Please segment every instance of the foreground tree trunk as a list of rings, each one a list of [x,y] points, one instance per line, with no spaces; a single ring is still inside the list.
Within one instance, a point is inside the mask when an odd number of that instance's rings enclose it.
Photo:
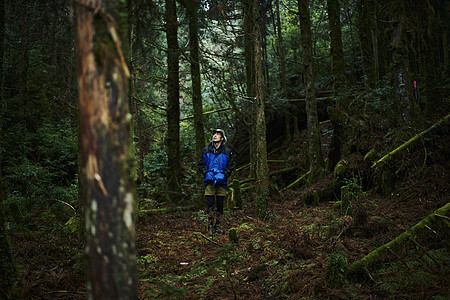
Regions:
[[[119,33],[128,31],[119,29],[116,24],[126,24],[126,21],[116,23],[113,17],[120,16],[118,12],[123,11],[122,3],[102,0],[104,7],[100,7],[99,1],[74,1],[78,23],[76,27],[80,117],[81,157],[81,167],[83,187],[83,198],[85,202],[88,267],[88,299],[137,299],[137,273],[135,249],[135,193],[132,178],[133,163],[130,142],[130,126],[127,88],[129,74],[121,48]]]
[[[324,161],[322,155],[318,115],[316,101],[315,85],[313,56],[312,52],[311,29],[309,10],[309,0],[298,0],[299,13],[300,19],[301,38],[303,50],[303,63],[305,67],[304,73],[306,94],[307,131],[308,135],[308,153],[310,165],[310,173],[309,182],[311,183],[316,181],[321,176],[324,171]]]
[[[168,169],[167,174],[167,199],[173,202],[181,200],[181,169],[180,146],[180,115],[179,92],[179,48],[177,38],[177,31],[178,25],[176,11],[176,4],[175,0],[166,0],[166,10],[165,15],[168,52],[167,100],[167,121],[168,125],[167,140]]]

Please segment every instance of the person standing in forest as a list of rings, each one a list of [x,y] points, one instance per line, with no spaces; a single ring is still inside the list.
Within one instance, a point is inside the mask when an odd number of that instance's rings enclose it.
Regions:
[[[232,151],[224,146],[227,140],[225,133],[222,129],[212,129],[213,134],[211,143],[209,145],[202,149],[201,156],[198,163],[198,167],[204,178],[205,190],[205,194],[207,201],[207,213],[209,216],[209,229],[213,233],[217,232],[224,233],[218,229],[220,222],[220,218],[223,214],[224,201],[227,190],[227,181],[231,174],[234,168],[234,160]],[[210,213],[215,205],[217,209],[217,213],[214,223]]]

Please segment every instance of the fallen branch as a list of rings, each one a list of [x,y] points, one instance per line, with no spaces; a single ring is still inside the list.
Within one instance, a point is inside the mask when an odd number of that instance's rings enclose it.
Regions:
[[[216,245],[223,247],[224,246],[214,241],[203,234],[199,232],[195,233],[199,235],[208,241]]]
[[[194,207],[190,206],[178,206],[174,207],[160,208],[155,209],[141,210],[138,211],[139,216],[146,216],[154,214],[163,214],[175,212],[188,211],[192,209]]]
[[[309,174],[310,172],[309,170],[308,172],[304,174],[296,180],[283,189],[283,191],[291,188],[300,183],[304,181]]]
[[[450,116],[450,114],[448,114],[448,115],[424,131],[416,135],[409,140],[398,147],[384,156],[373,164],[370,168],[374,168],[381,164],[388,162],[389,162],[392,157],[403,150],[419,141],[421,141],[424,136],[431,131],[436,128],[445,123],[449,120]]]
[[[349,274],[353,274],[364,273],[373,265],[377,263],[380,258],[388,251],[391,249],[394,249],[403,244],[407,241],[413,236],[417,236],[425,229],[429,227],[438,217],[438,215],[445,215],[449,212],[450,208],[450,202],[445,205],[426,217],[421,221],[412,227],[408,230],[401,234],[393,240],[379,247],[371,252],[360,260],[355,262],[351,264],[348,270]]]

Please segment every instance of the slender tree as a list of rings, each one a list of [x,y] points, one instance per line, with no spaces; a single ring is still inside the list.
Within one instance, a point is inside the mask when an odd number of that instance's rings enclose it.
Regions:
[[[311,34],[311,24],[309,10],[309,0],[298,0],[298,4],[300,21],[301,39],[303,50],[304,78],[305,82],[306,98],[307,129],[308,143],[308,153],[310,165],[310,182],[316,181],[322,174],[325,167],[322,155],[318,116],[316,100],[314,69]]]
[[[256,158],[256,208],[257,214],[260,219],[265,218],[267,209],[266,206],[266,200],[268,196],[268,188],[269,180],[267,160],[266,131],[264,108],[265,95],[264,92],[264,80],[262,59],[261,46],[260,12],[259,0],[251,0],[252,24],[253,39],[254,59],[254,68],[255,98],[254,102],[255,124],[255,135],[256,146],[255,150]]]
[[[180,110],[179,97],[180,93],[179,88],[179,58],[180,52],[177,37],[178,26],[175,0],[165,0],[166,10],[165,14],[167,41],[167,62],[168,66],[167,87],[167,122],[168,126],[167,137],[167,153],[168,159],[167,182],[167,198],[173,202],[181,199],[181,167],[180,144]]]
[[[280,82],[282,91],[282,95],[283,99],[287,100],[288,96],[287,95],[286,69],[286,62],[284,52],[282,29],[281,21],[279,0],[276,0],[276,8],[277,30],[279,59],[280,67]],[[285,116],[285,135],[286,141],[290,141],[290,116],[289,109],[286,109]],[[289,105],[289,102],[286,103]]]
[[[254,34],[253,30],[252,9],[252,2],[249,0],[242,0],[243,6],[243,20],[244,42],[244,56],[245,60],[246,82],[246,93],[248,98],[253,100],[255,96],[255,69],[254,65],[255,61],[254,56],[254,47],[253,38]],[[255,133],[254,106],[251,102],[248,106],[248,123],[251,125],[246,128],[249,134],[250,148],[250,171],[249,178],[256,178],[256,155],[255,151],[256,147]]]
[[[196,146],[196,158],[200,157],[201,151],[205,144],[204,121],[202,103],[201,84],[199,40],[198,35],[198,13],[197,9],[199,5],[197,0],[187,0],[187,8],[189,19],[189,35],[190,55],[192,90],[192,98],[194,114],[194,123]],[[202,177],[199,173],[199,182],[202,183]]]
[[[130,126],[127,88],[129,75],[121,45],[120,33],[126,33],[126,20],[120,20],[123,2],[103,1],[86,1],[74,1],[77,23],[76,28],[80,116],[81,162],[83,190],[83,197],[85,202],[88,268],[88,299],[137,299],[137,273],[135,247],[135,211],[135,194],[132,176],[133,163],[130,143]]]
[[[343,50],[341,33],[340,12],[340,7],[339,0],[327,0],[327,8],[330,31],[330,49],[332,65],[333,81],[334,89],[337,96],[341,94],[339,91],[343,89],[345,80],[345,66],[343,54]]]

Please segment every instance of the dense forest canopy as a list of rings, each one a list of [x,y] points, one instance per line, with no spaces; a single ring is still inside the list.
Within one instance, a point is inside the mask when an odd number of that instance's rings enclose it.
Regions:
[[[335,297],[340,289],[345,297],[407,297],[419,291],[423,296],[445,297],[445,286],[439,285],[448,273],[448,140],[450,101],[450,64],[449,59],[450,5],[448,1],[326,0],[120,0],[86,1],[0,0],[0,163],[0,209],[1,261],[0,298],[41,298],[86,296],[102,297],[102,285],[132,283],[114,296],[125,297],[234,298],[216,290],[236,290],[234,297],[262,298]],[[148,253],[162,248],[145,246],[144,239],[169,243],[156,228],[167,226],[172,240],[195,237],[192,219],[201,223],[205,207],[203,179],[197,167],[201,149],[211,142],[211,129],[225,129],[228,147],[233,151],[237,165],[229,181],[226,215],[229,223],[249,244],[244,253],[224,235],[217,240],[200,239],[188,245],[198,251],[201,243],[226,246],[233,258],[214,248],[204,249],[204,256],[219,255],[237,269],[244,269],[243,260],[257,270],[246,275],[230,269],[221,275],[229,279],[215,288],[208,279],[197,295],[196,284],[180,285],[180,279],[162,279],[157,284],[148,278],[159,276],[161,271],[148,272],[158,258],[151,262]],[[422,249],[440,269],[425,268],[436,280],[433,293],[414,288],[402,294],[401,288],[386,289],[379,274],[393,270],[361,270],[356,263],[429,215],[422,225],[431,228],[420,241],[419,228],[406,233],[415,237],[413,248]],[[40,275],[26,268],[28,258],[43,265],[51,258],[57,264],[41,269],[61,270],[61,278],[74,280],[73,288],[65,282],[32,284]],[[109,281],[96,273],[106,255],[118,264],[109,271],[133,275]],[[411,257],[404,257],[407,246],[397,241],[400,253],[384,250],[407,271],[417,267]],[[64,255],[35,250],[42,234],[47,245],[61,243]],[[321,228],[308,232],[306,220],[317,213]],[[406,207],[415,207],[409,216],[391,217]],[[352,250],[351,240],[359,235],[368,238]],[[182,223],[191,230],[190,235],[176,233]],[[345,264],[344,278],[331,265]],[[185,268],[186,276],[210,276]],[[299,275],[311,278],[311,283],[296,284]],[[366,283],[362,295],[354,290],[361,280]],[[185,218],[172,228],[167,219],[176,223],[177,218]],[[264,237],[279,246],[270,248]],[[287,266],[298,273],[281,272]],[[95,256],[98,248],[104,249],[103,255]],[[437,217],[429,214],[442,207]],[[63,296],[62,290],[77,291]],[[305,265],[297,262],[318,259]],[[301,249],[315,249],[314,255]],[[87,243],[87,258],[82,254]],[[293,218],[287,226],[284,218]]]

